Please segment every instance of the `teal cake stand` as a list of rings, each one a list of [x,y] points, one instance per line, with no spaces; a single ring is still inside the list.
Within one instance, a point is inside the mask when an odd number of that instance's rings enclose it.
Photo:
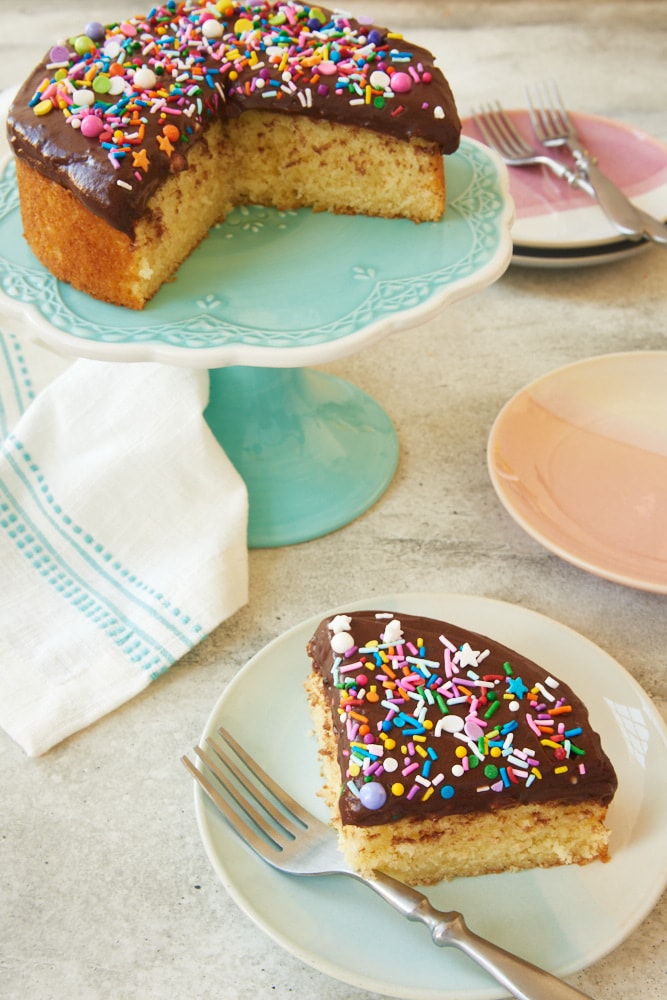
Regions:
[[[25,332],[64,354],[114,361],[154,361],[210,370],[211,393],[205,416],[219,442],[246,482],[249,498],[249,547],[290,545],[334,531],[358,517],[382,496],[394,476],[400,451],[396,431],[380,403],[345,380],[314,368],[341,359],[388,335],[431,318],[450,301],[472,294],[496,280],[510,263],[512,210],[505,167],[489,149],[465,137],[458,152],[446,160],[448,203],[444,217],[436,223],[335,216],[306,210],[287,212],[253,206],[237,209],[210,235],[141,313],[100,303],[54,279],[35,259],[22,237],[14,165],[8,159],[0,176],[0,305]],[[385,375],[378,370],[378,395],[386,391]]]
[[[328,533],[350,522],[374,504],[392,480],[398,459],[399,447],[396,432],[386,412],[372,398],[347,381],[313,369],[266,369],[241,366],[211,370],[211,397],[205,416],[229,457],[244,478],[249,493],[249,537],[252,547],[265,547],[300,542]]]

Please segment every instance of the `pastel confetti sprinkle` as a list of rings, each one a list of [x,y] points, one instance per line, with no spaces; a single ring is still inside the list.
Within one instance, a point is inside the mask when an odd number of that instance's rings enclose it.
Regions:
[[[406,113],[405,99],[417,93],[412,110],[432,123],[442,116],[442,108],[431,104],[433,68],[422,65],[423,51],[415,58],[401,47],[401,36],[375,28],[370,30],[344,14],[301,3],[285,2],[248,4],[210,0],[170,0],[143,14],[106,26],[90,20],[82,32],[50,49],[47,73],[29,102],[36,117],[62,114],[72,128],[89,141],[99,143],[128,188],[152,166],[172,160],[176,149],[190,144],[208,120],[220,113],[221,106],[244,102],[251,94],[301,113],[310,111],[318,101],[339,101],[347,107],[362,107],[377,129]],[[168,121],[172,124],[170,131],[159,127]]]
[[[473,649],[467,641],[457,646],[445,633],[438,638],[437,649],[428,648],[423,638],[407,641],[399,618],[378,617],[376,633],[354,634],[351,616],[339,614],[328,623],[329,640],[338,660],[332,676],[336,690],[339,732],[351,734],[344,787],[354,787],[356,800],[371,813],[383,808],[391,798],[428,803],[436,790],[439,802],[451,802],[454,810],[463,780],[470,792],[470,776],[479,772],[471,794],[514,798],[522,788],[520,801],[530,801],[529,789],[539,786],[545,777],[571,785],[585,775],[584,750],[577,741],[584,733],[583,727],[564,721],[574,710],[557,679],[525,680],[508,659],[495,662],[490,649]]]

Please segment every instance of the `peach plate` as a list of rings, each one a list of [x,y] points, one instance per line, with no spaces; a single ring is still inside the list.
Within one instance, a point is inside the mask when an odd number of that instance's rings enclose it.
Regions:
[[[549,373],[524,388],[507,403],[495,421],[488,442],[488,468],[494,488],[508,512],[526,532],[552,552],[579,567],[604,578],[647,591],[667,594],[667,351],[646,351],[605,355],[583,360]]]

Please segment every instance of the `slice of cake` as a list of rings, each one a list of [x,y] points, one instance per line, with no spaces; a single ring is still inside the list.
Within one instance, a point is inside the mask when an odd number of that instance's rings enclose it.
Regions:
[[[141,15],[125,16],[106,26],[92,21],[52,47],[19,90],[8,115],[8,136],[15,158],[24,236],[37,258],[58,278],[101,300],[141,309],[213,227],[235,206],[249,204],[433,221],[443,216],[446,195],[443,156],[458,149],[461,127],[450,87],[430,53],[389,30],[316,5],[291,2],[238,3],[226,0],[170,0]]]
[[[323,620],[307,646],[312,668],[305,685],[320,747],[325,796],[348,864],[363,874],[378,868],[409,884],[431,884],[443,879],[607,859],[608,832],[604,820],[617,786],[615,771],[590,724],[586,707],[568,685],[515,651],[491,639],[443,621],[380,611],[354,611]]]

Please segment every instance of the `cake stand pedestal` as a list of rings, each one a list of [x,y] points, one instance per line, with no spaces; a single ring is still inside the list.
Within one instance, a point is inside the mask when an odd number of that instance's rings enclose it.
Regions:
[[[211,233],[141,313],[101,303],[57,281],[35,259],[22,236],[14,163],[9,158],[0,171],[0,305],[18,331],[70,356],[117,362],[152,361],[210,370],[211,395],[205,415],[215,435],[248,487],[250,548],[294,544],[336,530],[365,512],[386,490],[398,465],[398,439],[388,416],[377,402],[344,380],[311,368],[349,355],[382,338],[433,317],[449,302],[475,293],[495,281],[511,262],[513,210],[505,167],[492,150],[464,136],[459,151],[446,159],[448,209],[440,222],[417,225],[409,221],[336,216],[306,211],[285,212],[253,206],[237,209]]]
[[[237,366],[211,370],[211,396],[204,417],[246,484],[249,496],[248,536],[250,547],[270,547],[300,542],[326,534],[354,520],[376,502],[391,482],[398,461],[399,447],[396,432],[387,414],[371,397],[343,379],[308,368],[271,369]]]

